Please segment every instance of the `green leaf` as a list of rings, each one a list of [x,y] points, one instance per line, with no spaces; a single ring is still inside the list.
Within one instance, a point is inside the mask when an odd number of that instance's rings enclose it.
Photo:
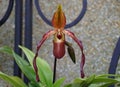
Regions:
[[[28,86],[29,84],[29,87],[40,87],[40,85],[35,83],[36,82],[31,82],[33,81],[29,82]]]
[[[72,83],[64,86],[65,87],[87,87],[89,86],[84,86],[79,83]]]
[[[94,80],[95,76],[96,75],[93,75],[88,78],[79,78],[75,79],[72,85],[75,87],[76,86],[77,86],[80,87],[78,86],[83,87],[89,87],[93,80]]]
[[[81,86],[83,87],[89,87],[91,83],[92,83],[95,78],[95,75],[93,75],[91,76],[85,79],[87,80],[84,81],[84,85]]]
[[[117,79],[118,83],[116,84],[117,86],[118,87],[120,86],[120,76],[119,78],[115,78],[116,81]]]
[[[102,83],[104,84],[98,87],[107,87],[114,84],[118,83],[118,81],[114,79],[110,78],[100,77],[95,79],[94,79],[93,83],[98,84],[98,83]]]
[[[93,83],[102,83],[105,82],[103,83],[112,82],[119,82],[117,80],[110,78],[102,77],[98,77],[100,78],[95,78],[93,81]]]
[[[10,47],[5,46],[3,47],[2,48],[1,46],[0,51],[3,52],[7,53],[13,56],[16,62],[22,71],[30,81],[32,81],[36,84],[37,84],[34,70],[33,69],[30,65],[26,60],[15,53]]]
[[[61,87],[65,79],[66,78],[61,78],[56,81],[55,82],[53,86],[54,87]]]
[[[40,80],[44,85],[45,83],[47,87],[52,87],[53,83],[52,84],[53,78],[53,74],[51,69],[48,63],[44,60],[38,57],[36,61],[37,61],[38,71],[40,79]],[[28,60],[30,63],[33,69],[33,59],[35,55],[33,52],[26,48],[25,47],[19,46],[25,54],[26,55]]]
[[[67,84],[63,87],[72,87],[72,83],[71,84]]]
[[[86,85],[86,79],[78,78],[76,78],[72,83],[68,84],[67,84],[63,87],[89,87],[87,86]]]
[[[98,77],[120,77],[120,75],[116,74],[102,74],[97,76],[96,75],[96,79]]]
[[[116,84],[112,82],[107,82],[109,83],[105,83],[99,86],[100,87],[106,87]]]
[[[80,83],[86,80],[82,78],[77,78],[72,82],[75,83]]]
[[[92,84],[88,87],[99,87],[99,84]]]
[[[68,53],[70,57],[74,64],[75,62],[76,64],[76,61],[74,49],[72,46],[72,44],[66,41],[65,40],[65,44],[69,47],[68,48],[67,47]]]
[[[2,46],[4,47],[0,47],[0,51],[3,52],[7,53],[11,55],[12,55],[12,49],[11,48],[7,46]]]
[[[22,71],[30,81],[32,81],[36,82],[36,78],[35,73],[32,67],[33,66],[29,66],[31,65],[24,59],[15,53],[14,52],[13,50],[13,55],[16,62]]]
[[[112,76],[119,77],[119,75],[103,74],[105,75],[99,75],[97,76],[93,75],[87,78],[79,78],[75,79],[72,83],[66,85],[63,87],[107,87],[113,84],[120,83],[119,79],[120,80],[119,78],[114,79],[110,78],[108,78],[108,76]]]
[[[0,73],[0,78],[8,82],[15,87],[27,87],[27,86],[20,78],[13,76],[9,76],[1,72]]]
[[[119,77],[119,75],[105,74],[101,75],[96,76],[92,83],[93,84],[100,85],[97,87],[107,87],[111,85],[115,84],[119,82],[119,80],[110,78],[108,78],[108,76],[112,76]],[[90,87],[92,87],[91,85]]]

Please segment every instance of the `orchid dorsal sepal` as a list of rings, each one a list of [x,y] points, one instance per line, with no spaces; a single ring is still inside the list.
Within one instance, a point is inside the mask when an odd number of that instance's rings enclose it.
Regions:
[[[54,14],[52,20],[52,25],[53,27],[61,30],[62,28],[63,30],[66,24],[66,18],[64,13],[62,9],[62,6],[59,4],[57,9]]]

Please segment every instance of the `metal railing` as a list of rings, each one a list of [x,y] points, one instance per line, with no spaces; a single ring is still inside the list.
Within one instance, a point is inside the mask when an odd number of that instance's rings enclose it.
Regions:
[[[13,8],[14,4],[15,1],[15,36],[14,41],[15,39],[14,48],[15,52],[21,56],[22,56],[22,52],[18,47],[18,45],[23,45],[28,48],[32,50],[32,16],[33,18],[32,11],[32,7],[33,1],[31,0],[25,0],[25,18],[23,15],[23,0],[9,0],[9,4],[7,10],[4,15],[2,19],[0,19],[0,26],[2,26],[6,21],[9,17]],[[118,62],[120,55],[120,37],[119,39],[116,46],[115,50],[114,50],[110,65],[108,73],[111,74],[115,74],[116,72],[116,70]],[[87,0],[83,0],[83,6],[81,11],[78,17],[72,22],[66,25],[65,28],[69,28],[77,24],[83,17],[87,9]],[[52,20],[47,19],[42,12],[39,4],[39,0],[35,0],[35,5],[38,12],[38,13],[43,20],[45,22],[49,25],[52,26],[51,21]],[[22,74],[20,69],[17,65],[15,61],[14,64],[14,75],[21,77]],[[55,79],[56,65],[56,61],[58,60],[55,60],[54,65],[55,66],[54,69],[54,77]],[[24,75],[23,79],[24,77],[24,82],[27,83],[28,83],[28,80]],[[23,17],[25,20],[25,29],[24,29],[23,28]],[[24,36],[24,40],[23,42],[22,33],[23,35],[22,31],[24,30]],[[115,86],[110,86],[113,87]],[[24,45],[23,43],[24,42]]]

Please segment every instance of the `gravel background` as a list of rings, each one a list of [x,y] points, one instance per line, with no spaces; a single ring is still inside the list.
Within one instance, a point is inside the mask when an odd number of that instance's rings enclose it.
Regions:
[[[108,69],[112,54],[117,41],[120,36],[120,0],[88,0],[88,6],[87,11],[84,17],[78,24],[73,27],[68,30],[70,30],[83,42],[85,55],[86,55],[86,61],[85,68],[84,66],[86,76],[88,76],[94,74],[103,74],[108,73]],[[56,8],[59,3],[62,4],[67,20],[67,23],[69,23],[75,19],[78,15],[81,9],[82,5],[82,0],[51,0],[39,0],[43,12],[47,18],[51,19],[53,14],[56,9]],[[66,82],[71,82],[73,78],[79,77],[80,74],[79,69],[79,65],[81,53],[80,50],[75,42],[70,38],[66,35],[66,40],[73,43],[73,47],[75,48],[75,52],[77,60],[77,64],[73,64],[71,60],[70,61],[67,52],[63,59],[58,60],[57,71],[57,78],[64,77],[65,75],[66,79]],[[0,47],[5,45],[9,46],[13,48],[14,44],[14,27],[15,29],[14,20],[14,14],[15,16],[14,9],[11,15],[5,24],[0,27]],[[53,28],[49,26],[45,23],[42,20],[39,16],[37,12],[33,1],[33,51],[35,52],[36,45],[42,37],[43,33],[44,33]],[[52,44],[53,37],[50,37],[43,45],[40,50],[39,55],[40,57],[45,59],[51,66],[53,69],[53,65],[54,57],[52,53],[53,43]],[[5,54],[0,53],[0,71],[1,71],[7,74],[12,75],[13,73],[13,59],[7,55]],[[8,5],[8,0],[0,0],[0,18],[2,18],[4,14]],[[10,85],[0,80],[0,87],[7,87]],[[120,64],[118,64],[117,73],[120,74]]]

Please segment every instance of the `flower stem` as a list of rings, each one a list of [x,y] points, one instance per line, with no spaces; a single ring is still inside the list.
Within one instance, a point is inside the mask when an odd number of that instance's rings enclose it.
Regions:
[[[53,84],[55,82],[56,78],[56,70],[57,62],[57,58],[55,58],[54,61],[54,67],[53,78]]]

